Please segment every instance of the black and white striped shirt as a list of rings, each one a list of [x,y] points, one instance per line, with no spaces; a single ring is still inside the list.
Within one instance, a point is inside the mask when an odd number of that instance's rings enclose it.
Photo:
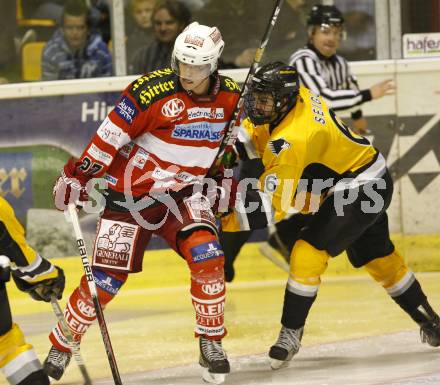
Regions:
[[[306,47],[295,52],[289,59],[289,65],[295,64],[302,84],[313,92],[319,94],[324,97],[329,107],[336,111],[350,109],[372,99],[369,89],[360,91],[356,78],[352,75],[347,61],[342,57],[337,55],[327,58],[321,54],[309,43]],[[352,112],[352,119],[359,119],[362,115],[361,110]]]

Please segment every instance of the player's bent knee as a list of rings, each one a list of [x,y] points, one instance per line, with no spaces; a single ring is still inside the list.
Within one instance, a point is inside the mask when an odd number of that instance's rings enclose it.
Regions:
[[[395,250],[392,253],[386,256],[374,259],[365,265],[365,268],[372,277],[385,288],[389,288],[396,285],[411,273],[404,260],[402,256]]]
[[[324,273],[327,267],[329,256],[326,251],[317,249],[307,242],[301,239],[296,242],[291,254],[290,271],[292,278],[299,282],[306,284],[314,284],[320,281],[319,276]]]
[[[128,275],[126,272],[115,272],[105,269],[100,269],[93,267],[92,269],[95,283],[96,283],[99,299],[102,305],[104,305],[111,301],[118,292],[127,279]],[[91,301],[91,297],[89,293],[88,285],[86,276],[83,276],[81,280],[80,288],[83,294],[86,293],[88,297]]]
[[[219,242],[217,236],[207,229],[200,229],[193,231],[184,238],[180,238],[178,244],[181,255],[184,257],[191,269],[199,270],[201,266],[205,269],[209,266],[223,267],[224,261],[224,254]]]

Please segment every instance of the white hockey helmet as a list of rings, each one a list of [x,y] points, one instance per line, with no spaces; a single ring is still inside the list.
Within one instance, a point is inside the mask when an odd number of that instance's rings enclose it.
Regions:
[[[207,77],[217,69],[218,61],[224,47],[224,42],[218,27],[210,27],[202,25],[197,22],[193,22],[187,26],[183,32],[176,38],[172,54],[171,65],[174,71],[180,76],[178,62],[194,66],[198,66],[202,70],[199,77]]]

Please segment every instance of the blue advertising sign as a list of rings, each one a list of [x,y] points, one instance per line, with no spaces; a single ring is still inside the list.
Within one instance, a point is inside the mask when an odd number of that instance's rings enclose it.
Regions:
[[[113,108],[116,101],[119,96],[117,92],[61,96],[54,96],[19,99],[0,100],[1,123],[0,128],[0,149],[7,147],[49,145],[61,148],[73,155],[79,156],[97,129],[100,123]]]

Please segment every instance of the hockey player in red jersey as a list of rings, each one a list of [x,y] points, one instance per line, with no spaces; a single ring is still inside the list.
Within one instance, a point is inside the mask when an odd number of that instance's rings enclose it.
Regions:
[[[196,315],[195,335],[199,337],[200,365],[205,368],[204,377],[207,381],[222,382],[231,369],[220,340],[227,334],[224,325],[225,288],[223,267],[224,257],[218,239],[215,220],[210,203],[202,193],[193,193],[195,184],[204,178],[215,159],[228,121],[231,117],[239,96],[239,88],[233,80],[217,74],[217,63],[225,44],[218,28],[200,25],[196,22],[189,25],[177,38],[173,50],[171,67],[149,73],[132,82],[122,94],[116,105],[103,122],[79,159],[69,161],[65,166],[54,188],[54,197],[57,208],[63,210],[69,202],[81,203],[87,200],[88,184],[91,178],[102,177],[107,181],[106,206],[99,222],[93,254],[93,271],[101,304],[105,306],[118,292],[130,273],[141,272],[144,251],[153,233],[162,237],[188,264],[191,274],[191,296]],[[77,342],[96,318],[84,275],[79,286],[71,295],[65,311],[65,318]],[[49,336],[52,346],[44,365],[46,372],[55,379],[60,379],[71,358],[71,353],[61,329],[58,324]]]

